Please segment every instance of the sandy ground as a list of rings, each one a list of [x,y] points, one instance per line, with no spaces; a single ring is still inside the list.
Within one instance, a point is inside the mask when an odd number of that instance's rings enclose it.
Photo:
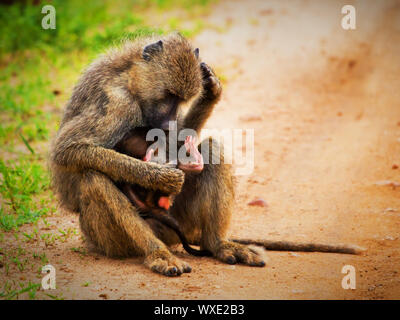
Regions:
[[[352,299],[400,299],[400,257],[399,253],[400,207],[399,188],[375,183],[382,181],[400,181],[400,169],[394,169],[400,162],[400,1],[298,1],[221,1],[207,19],[212,23],[229,26],[225,32],[206,30],[194,40],[204,61],[215,66],[227,78],[223,98],[208,123],[207,128],[253,128],[255,133],[255,154],[254,171],[251,175],[238,177],[237,198],[230,230],[232,236],[332,243],[353,243],[367,248],[366,254],[360,256],[314,253],[262,252],[268,262],[265,268],[226,265],[212,259],[191,257],[178,248],[176,254],[191,264],[193,272],[177,278],[168,278],[155,274],[143,267],[141,258],[114,260],[90,254],[85,256],[72,252],[70,248],[83,246],[80,237],[74,237],[63,243],[43,249],[57,270],[57,290],[67,299]],[[357,7],[357,29],[349,32],[341,28],[341,7],[349,2]],[[356,271],[356,290],[344,290],[341,285],[343,265],[353,265]],[[67,212],[48,220],[62,226],[78,228],[78,217]],[[248,202],[259,196],[267,202],[267,207],[248,206]]]

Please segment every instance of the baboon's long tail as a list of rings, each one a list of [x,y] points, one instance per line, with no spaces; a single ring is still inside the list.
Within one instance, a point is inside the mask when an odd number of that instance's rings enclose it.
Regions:
[[[353,245],[329,245],[325,244],[305,243],[300,243],[284,241],[261,240],[243,239],[231,239],[231,241],[247,245],[254,245],[263,247],[268,250],[279,251],[289,251],[312,252],[339,253],[346,254],[361,254],[365,249],[361,247]]]

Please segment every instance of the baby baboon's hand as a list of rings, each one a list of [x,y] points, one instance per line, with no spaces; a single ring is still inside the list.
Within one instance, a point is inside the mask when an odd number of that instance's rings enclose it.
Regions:
[[[204,97],[208,100],[212,101],[217,100],[220,98],[222,91],[222,87],[219,80],[212,69],[206,63],[202,62],[200,65],[203,77]]]
[[[191,269],[190,265],[171,254],[168,250],[164,249],[155,250],[155,251],[146,257],[144,264],[149,267],[152,271],[168,276],[179,276],[183,273],[190,273],[192,269]]]
[[[226,263],[231,264],[242,263],[251,266],[264,267],[265,263],[260,257],[257,252],[244,245],[243,245],[229,241],[223,241],[214,254],[215,254],[216,258]]]
[[[190,155],[191,160],[187,161],[187,159],[182,159],[178,164],[178,168],[182,170],[183,172],[188,173],[192,173],[197,174],[199,173],[203,170],[204,166],[204,161],[202,156],[198,149],[196,141],[198,140],[194,137],[190,135],[186,137],[185,142],[185,146],[186,150]],[[194,161],[189,161],[192,160]]]

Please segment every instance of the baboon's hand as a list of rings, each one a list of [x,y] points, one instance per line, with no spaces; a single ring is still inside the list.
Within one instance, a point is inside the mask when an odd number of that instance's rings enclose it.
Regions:
[[[178,168],[182,170],[183,172],[188,173],[192,173],[197,174],[201,172],[203,170],[204,166],[204,161],[202,156],[198,149],[196,141],[197,140],[195,137],[188,135],[185,140],[185,145],[186,151],[190,154],[190,158],[194,160],[192,161],[186,161],[182,159],[178,164]]]
[[[200,65],[203,77],[203,81],[204,95],[205,99],[209,100],[210,101],[218,100],[220,98],[222,91],[222,87],[219,80],[212,69],[206,63],[202,62]]]
[[[152,271],[168,276],[179,276],[183,273],[190,273],[192,269],[191,269],[190,265],[171,254],[168,250],[164,249],[158,249],[146,257],[144,264],[149,267]]]
[[[161,167],[161,171],[158,177],[159,181],[158,182],[157,189],[158,189],[168,194],[177,194],[181,191],[184,181],[185,176],[183,171],[182,170],[165,166],[159,166]]]
[[[250,266],[254,266],[261,267],[265,266],[265,262],[261,259],[257,252],[244,245],[243,245],[229,241],[223,241],[220,245],[215,251],[214,254],[216,258],[226,263],[231,264],[242,263]]]

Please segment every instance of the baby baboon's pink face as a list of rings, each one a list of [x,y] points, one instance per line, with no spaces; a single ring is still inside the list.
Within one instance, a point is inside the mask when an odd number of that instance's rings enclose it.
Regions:
[[[185,145],[186,150],[190,157],[190,159],[178,159],[178,165],[177,167],[186,173],[194,173],[196,174],[202,171],[204,167],[204,163],[203,158],[199,151],[197,147],[197,141],[195,137],[191,136],[186,136],[184,147]],[[144,156],[143,161],[151,161],[153,157],[156,150],[149,148]]]

